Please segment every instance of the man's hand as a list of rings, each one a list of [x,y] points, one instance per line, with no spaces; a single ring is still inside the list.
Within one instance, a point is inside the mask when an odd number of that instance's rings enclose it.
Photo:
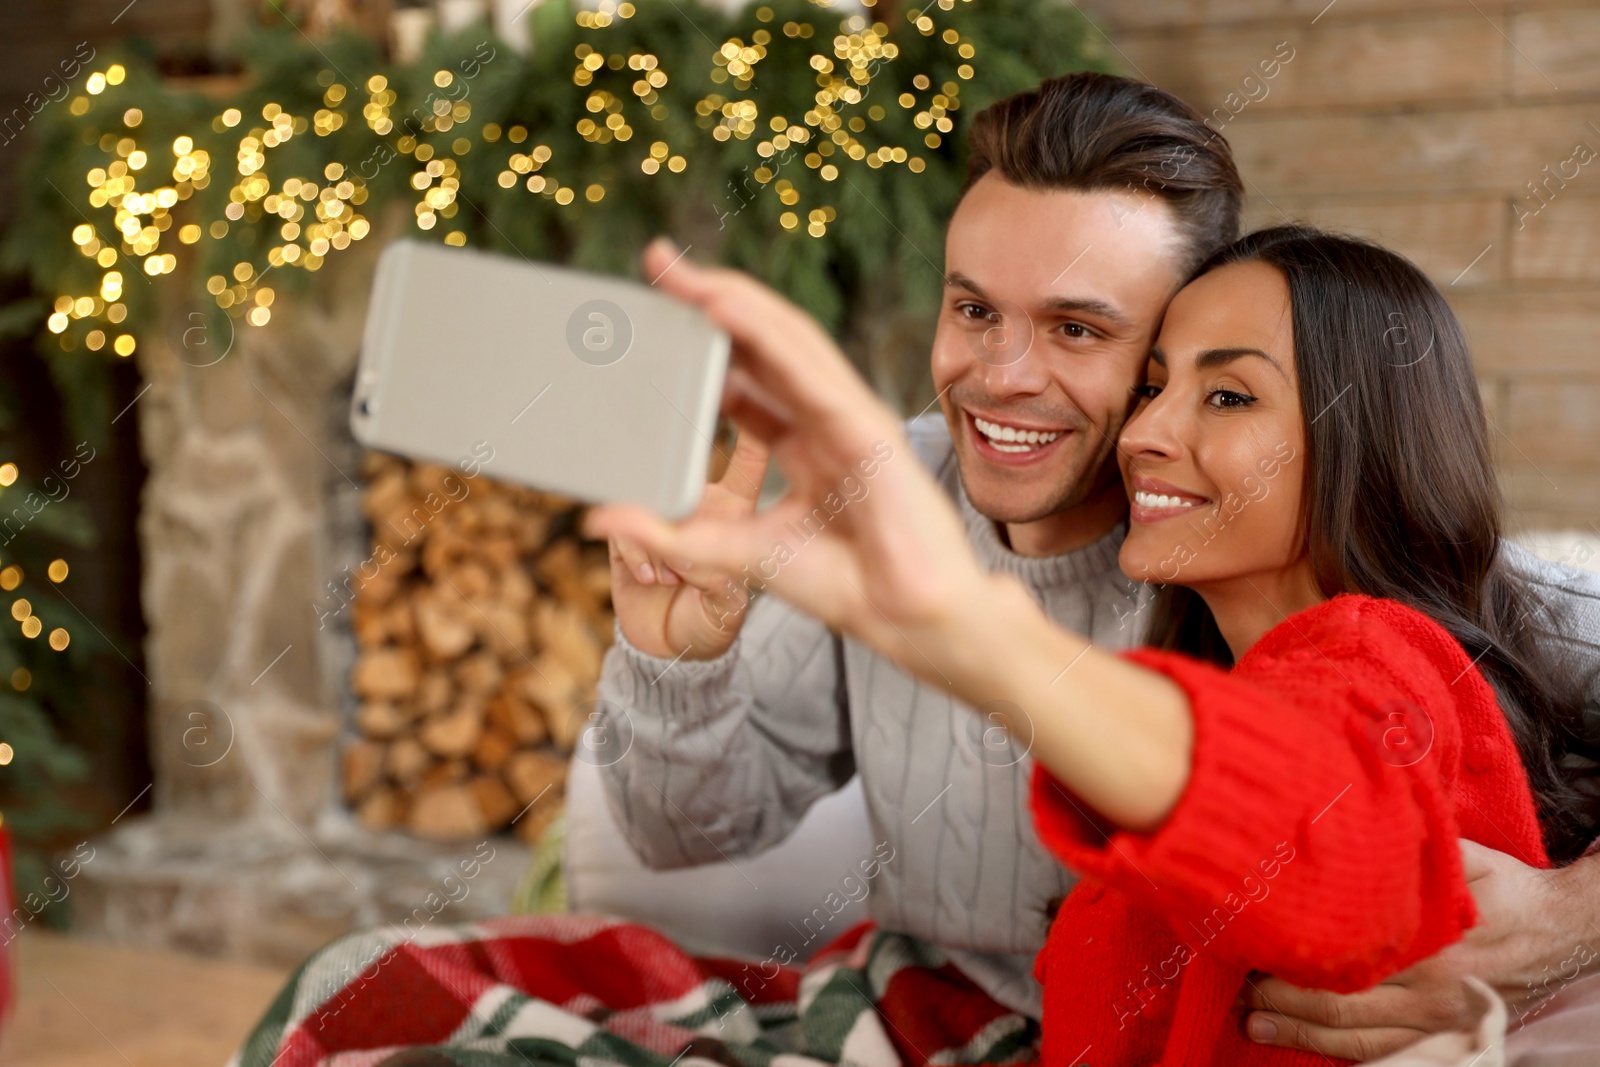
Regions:
[[[1584,967],[1600,961],[1600,913],[1600,855],[1557,870],[1536,869],[1477,843],[1461,840],[1464,868],[1480,918],[1463,940],[1369,990],[1349,995],[1301,989],[1269,975],[1252,975],[1243,1000],[1249,1008],[1247,1033],[1263,1043],[1365,1061],[1395,1052],[1429,1034],[1467,1023],[1468,1007],[1462,977],[1474,974],[1492,985],[1508,1005],[1513,1022],[1538,1011],[1536,1003],[1576,978]]]
[[[742,627],[751,591],[742,576],[722,569],[679,562],[677,567],[635,542],[619,535],[609,539],[613,598],[619,626],[629,642],[646,653],[664,658],[713,659],[727,651]],[[723,477],[707,486],[692,518],[710,520],[736,520],[753,516],[768,463],[768,449],[748,433],[740,431]]]
[[[642,508],[615,504],[590,510],[585,529],[617,544],[637,576],[638,551],[671,563],[670,571],[694,582],[696,573],[749,574],[811,616],[858,639],[911,670],[941,679],[924,649],[938,651],[931,638],[922,637],[960,614],[956,606],[979,601],[988,577],[972,551],[958,512],[911,451],[898,416],[879,400],[815,320],[754,279],[738,271],[698,265],[676,253],[670,242],[656,241],[645,250],[645,270],[667,294],[699,308],[732,336],[733,348],[723,407],[742,432],[761,442],[781,465],[790,487],[771,508],[757,513],[752,506],[719,514],[702,511],[679,523],[668,523]],[[676,656],[686,642],[714,647],[685,602],[683,620],[670,619],[676,610],[657,588],[651,609],[638,608],[638,618],[668,618],[656,647]],[[623,589],[624,603],[637,590]]]

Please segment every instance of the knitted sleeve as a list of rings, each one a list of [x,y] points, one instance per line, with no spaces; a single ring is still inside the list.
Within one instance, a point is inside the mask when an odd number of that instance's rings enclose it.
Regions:
[[[1474,751],[1487,751],[1513,794],[1507,810],[1524,813],[1533,805],[1513,743],[1487,684],[1444,630],[1409,607],[1359,596],[1341,596],[1285,620],[1228,672],[1179,655],[1146,649],[1127,654],[1132,660],[1172,678],[1189,694],[1195,731],[1190,779],[1168,819],[1152,833],[1102,832],[1096,817],[1040,766],[1033,781],[1033,815],[1041,839],[1066,865],[1121,889],[1163,915],[1196,952],[1274,974],[1298,985],[1350,992],[1367,987],[1458,940],[1477,918],[1462,870],[1455,813],[1464,711],[1472,722]],[[1535,822],[1532,848],[1542,858]]]
[[[637,856],[652,869],[678,868],[760,853],[787,838],[816,800],[842,787],[855,772],[849,718],[844,692],[841,642],[821,624],[774,597],[760,597],[749,607],[750,617],[732,647],[719,658],[705,661],[669,660],[648,655],[628,642],[619,627],[603,662],[597,707],[619,752],[598,761],[611,810]]]

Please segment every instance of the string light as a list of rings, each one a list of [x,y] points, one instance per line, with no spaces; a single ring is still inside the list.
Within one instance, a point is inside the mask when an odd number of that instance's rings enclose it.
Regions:
[[[19,692],[26,691],[31,684],[32,678],[31,673],[25,668],[18,667],[10,674],[10,682],[14,690]]]
[[[5,766],[10,764],[14,757],[14,751],[12,746],[8,743],[0,742],[0,766]]]
[[[48,565],[47,574],[50,580],[55,583],[59,583],[65,580],[69,572],[69,567],[65,559],[57,558]]]
[[[0,465],[0,487],[9,486],[15,483],[18,475],[18,466],[13,462],[7,462]]]
[[[111,112],[121,123],[86,135],[107,157],[85,173],[90,207],[112,211],[109,223],[74,222],[70,237],[77,250],[104,271],[97,292],[61,295],[46,322],[63,346],[130,357],[139,345],[134,333],[103,329],[125,321],[124,276],[132,268],[153,279],[179,273],[181,252],[229,236],[239,224],[273,235],[259,245],[265,264],[240,263],[229,277],[211,274],[205,289],[223,312],[259,327],[271,323],[272,302],[257,291],[262,276],[271,269],[319,270],[329,256],[370,235],[372,223],[359,212],[368,198],[367,163],[411,156],[415,226],[458,248],[468,241],[458,222],[461,163],[478,143],[514,146],[493,164],[500,189],[523,188],[562,207],[606,201],[608,167],[595,180],[567,182],[551,171],[551,147],[528,142],[527,127],[486,122],[473,138],[459,134],[436,146],[430,139],[471,122],[474,109],[464,93],[432,93],[430,106],[395,120],[399,94],[383,73],[347,85],[333,69],[316,74],[322,95],[299,114],[272,100],[250,114],[228,106],[209,121],[213,134],[234,136],[231,168],[224,168],[186,132],[155,145],[138,140],[149,129],[138,105]],[[885,21],[872,19],[877,0],[862,0],[866,12],[843,18],[832,35],[806,19],[777,23],[770,5],[756,8],[757,27],[746,37],[731,37],[712,49],[709,77],[717,89],[694,104],[696,122],[714,141],[750,143],[755,181],[776,191],[784,209],[777,220],[784,231],[822,238],[839,215],[832,203],[801,205],[801,190],[780,172],[794,161],[828,184],[839,180],[848,166],[926,168],[925,150],[940,149],[960,107],[960,81],[972,78],[976,47],[955,28],[939,26],[939,16],[973,0],[938,0],[903,15],[917,33],[950,49],[957,79],[936,83],[924,72],[894,100],[871,99],[872,82],[901,55]],[[572,82],[591,90],[573,128],[591,145],[626,144],[648,126],[672,120],[661,91],[672,81],[659,56],[635,45],[602,47],[586,41],[575,45]],[[778,34],[790,40],[816,43],[808,61],[818,87],[801,116],[765,115],[747,95]],[[273,152],[299,136],[330,137],[358,117],[373,134],[395,139],[365,160],[326,162],[318,174],[281,174]],[[174,223],[172,211],[220,174],[229,184],[221,218]],[[640,173],[652,176],[686,173],[691,157],[658,135],[636,158]],[[72,116],[87,116],[98,97],[125,82],[126,69],[115,64],[91,74],[69,107]],[[597,7],[573,13],[577,27],[598,32],[636,14],[634,3],[599,0]],[[898,105],[897,122],[909,116],[922,141],[895,145],[877,132]],[[436,89],[451,90],[461,75],[439,68],[430,79]]]

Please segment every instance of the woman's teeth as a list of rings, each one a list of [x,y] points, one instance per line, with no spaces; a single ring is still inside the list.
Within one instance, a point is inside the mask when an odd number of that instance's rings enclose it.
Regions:
[[[1050,443],[1062,435],[1062,431],[1044,432],[1020,429],[993,423],[980,418],[973,417],[976,427],[996,450],[1013,453],[1031,451]]]
[[[1204,502],[1176,496],[1171,496],[1143,491],[1136,491],[1134,495],[1134,501],[1137,506],[1149,508],[1167,508],[1183,506],[1192,506]]]

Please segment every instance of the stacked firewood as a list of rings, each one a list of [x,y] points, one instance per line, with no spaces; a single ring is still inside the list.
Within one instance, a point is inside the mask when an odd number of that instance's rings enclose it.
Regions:
[[[575,505],[562,498],[470,476],[450,467],[416,464],[374,452],[364,460],[369,482],[363,505],[373,531],[371,558],[351,575],[353,624],[359,650],[351,681],[360,702],[353,737],[343,750],[343,792],[365,828],[401,828],[441,841],[471,838],[511,826],[523,840],[534,841],[562,807],[567,760],[591,712],[601,659],[612,632],[606,546],[579,540]]]

